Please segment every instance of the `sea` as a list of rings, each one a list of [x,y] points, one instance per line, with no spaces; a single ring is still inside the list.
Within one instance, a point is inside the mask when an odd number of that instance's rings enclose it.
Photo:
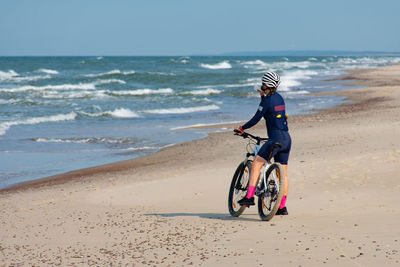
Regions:
[[[135,57],[0,57],[0,189],[19,183],[83,168],[135,158],[154,153],[162,148],[175,144],[205,137],[211,131],[232,131],[224,127],[214,130],[197,129],[191,126],[246,121],[255,114],[259,101],[259,94],[253,89],[260,86],[262,74],[267,71],[274,71],[280,74],[282,82],[278,90],[285,97],[288,115],[311,113],[317,109],[333,107],[342,103],[345,99],[334,96],[315,96],[314,92],[341,90],[347,88],[344,81],[331,80],[346,73],[347,69],[374,67],[400,63],[400,56],[247,56]]]

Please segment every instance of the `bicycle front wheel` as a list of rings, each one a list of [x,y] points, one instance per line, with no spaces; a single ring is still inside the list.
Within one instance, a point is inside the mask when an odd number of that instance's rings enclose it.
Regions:
[[[263,192],[258,198],[258,211],[260,216],[262,220],[267,221],[271,220],[276,213],[280,205],[284,191],[285,184],[284,169],[280,163],[273,163],[266,171],[265,175],[266,177],[266,184],[263,183]]]
[[[232,179],[229,191],[228,202],[228,206],[229,212],[232,216],[236,217],[240,216],[243,212],[247,206],[242,206],[237,202],[247,195],[247,193],[250,175],[251,165],[251,161],[245,162],[240,163],[236,170]]]

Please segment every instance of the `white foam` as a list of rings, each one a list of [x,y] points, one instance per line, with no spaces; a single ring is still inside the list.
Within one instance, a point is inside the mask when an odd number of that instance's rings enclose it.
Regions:
[[[155,75],[170,76],[176,76],[176,75],[175,73],[161,72],[146,72],[149,74]]]
[[[48,74],[58,74],[60,73],[56,70],[41,68],[37,70],[36,71],[36,72],[40,72]]]
[[[4,135],[9,128],[13,126],[20,125],[32,125],[47,122],[56,122],[69,120],[73,120],[75,119],[77,115],[74,111],[70,113],[66,114],[61,114],[49,116],[41,117],[36,117],[23,120],[19,120],[15,121],[0,123],[0,135]]]
[[[55,90],[95,90],[95,84],[93,83],[80,83],[78,84],[68,84],[54,85],[36,86],[26,85],[28,86],[23,86],[15,88],[0,88],[1,91],[6,92],[15,92],[34,91]]]
[[[137,72],[133,70],[130,71],[124,71],[123,74],[125,75],[129,75],[134,74]]]
[[[24,76],[26,77],[21,76],[16,72],[13,70],[9,70],[8,72],[2,71],[0,71],[0,81],[22,82],[27,81],[34,81],[42,79],[48,79],[52,77],[48,75],[42,76]]]
[[[32,141],[39,142],[43,142],[60,143],[90,143],[91,141],[91,139],[89,138],[71,139],[67,139],[49,138],[33,138]]]
[[[261,60],[255,60],[253,61],[249,61],[241,62],[240,64],[244,65],[247,69],[249,67],[247,66],[252,66],[253,68],[260,69],[267,68],[268,66],[269,65]]]
[[[10,81],[16,82],[33,81],[35,81],[45,79],[50,79],[51,77],[50,75],[47,75],[43,76],[33,76],[19,77],[15,77]]]
[[[301,85],[301,81],[311,79],[313,75],[317,75],[318,73],[314,71],[308,70],[297,70],[295,71],[288,71],[284,73],[281,77],[281,85],[279,86],[279,90],[284,91],[290,91],[290,88],[297,87]]]
[[[160,89],[141,89],[135,90],[129,91],[131,90],[112,91],[108,91],[109,94],[116,95],[127,95],[138,96],[142,95],[159,94],[170,94],[174,92],[174,90],[170,88],[162,88]]]
[[[108,111],[97,113],[95,113],[79,112],[81,114],[92,117],[97,117],[110,116],[116,118],[136,118],[140,117],[138,114],[133,111],[129,109],[121,108],[117,109],[113,110],[115,111]]]
[[[229,61],[224,61],[220,62],[216,64],[201,64],[199,65],[203,68],[210,69],[228,69],[232,68],[231,63],[230,65]]]
[[[96,85],[108,84],[113,83],[126,84],[126,82],[122,80],[118,79],[108,79],[104,80],[98,80],[93,83]]]
[[[136,113],[134,112],[129,109],[120,108],[118,109],[113,110],[115,111],[108,112],[112,117],[121,118],[136,118],[141,117]]]
[[[108,91],[103,90],[93,90],[73,91],[63,92],[57,91],[53,91],[49,90],[51,91],[47,91],[41,92],[41,96],[42,98],[55,99],[69,99],[90,98],[106,98],[110,97],[106,92]]]
[[[294,95],[305,94],[309,94],[310,92],[306,90],[300,90],[296,91],[291,91],[285,92],[285,94],[290,95]]]
[[[83,76],[91,78],[95,77],[98,77],[114,75],[129,75],[137,73],[133,70],[121,72],[120,70],[116,69],[106,72],[94,74],[87,74]]]
[[[9,80],[13,78],[14,77],[18,76],[20,75],[13,70],[9,70],[8,72],[2,71],[0,71],[0,81]]]
[[[367,68],[374,67],[382,65],[397,63],[400,63],[400,57],[370,57],[366,56],[368,57],[351,58],[347,57],[338,59],[337,64],[342,68]]]
[[[141,111],[142,113],[157,114],[181,114],[197,112],[201,112],[213,110],[218,110],[219,108],[218,106],[214,105],[209,105],[207,106],[192,107],[182,108],[160,109],[149,110],[145,110]]]
[[[93,74],[87,74],[83,76],[90,77],[98,77],[110,75],[121,74],[121,71],[117,69],[113,69],[115,70],[112,70],[108,72]]]
[[[82,137],[80,138],[72,138],[68,139],[68,138],[64,139],[58,138],[33,138],[30,140],[37,142],[41,142],[60,143],[104,143],[117,144],[121,144],[132,143],[132,139],[126,138],[119,138],[99,137],[94,137],[88,138]],[[141,148],[136,148],[139,149]]]
[[[309,61],[301,61],[297,62],[283,61],[285,62],[280,61],[278,62],[274,62],[268,65],[268,69],[272,71],[281,70],[288,70],[296,68],[299,69],[305,69],[309,68],[311,64],[315,65],[316,64],[321,64],[317,62],[313,63],[312,63]],[[266,71],[266,70],[267,69],[263,70]]]
[[[219,94],[223,91],[211,88],[207,88],[209,89],[201,90],[195,90],[183,93],[183,94],[200,95],[204,95]]]

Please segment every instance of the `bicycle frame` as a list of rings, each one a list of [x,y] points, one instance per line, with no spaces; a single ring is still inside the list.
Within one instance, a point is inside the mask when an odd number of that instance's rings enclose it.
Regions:
[[[258,196],[266,192],[268,188],[267,181],[267,177],[266,173],[269,168],[273,163],[272,161],[271,163],[271,157],[273,154],[275,148],[273,145],[270,157],[261,169],[255,194],[256,195]],[[261,142],[269,140],[269,138],[262,138],[255,136],[252,135],[248,133],[242,133],[242,137],[245,138],[251,137],[250,138],[256,141],[256,144],[255,144],[252,152],[247,152],[245,160],[243,162],[243,166],[245,166],[249,160],[249,159],[252,155],[254,158],[257,154],[260,148]],[[272,175],[275,185],[279,191],[279,182],[276,180],[280,178],[278,178],[274,172]],[[249,143],[251,142],[250,140]]]

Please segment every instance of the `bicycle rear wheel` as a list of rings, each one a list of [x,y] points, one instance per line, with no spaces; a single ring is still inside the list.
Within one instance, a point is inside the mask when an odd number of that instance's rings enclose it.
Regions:
[[[240,163],[236,170],[232,179],[229,191],[228,202],[228,206],[229,212],[232,216],[236,217],[240,216],[243,212],[247,206],[242,206],[237,202],[241,199],[246,196],[249,182],[251,166],[251,161],[245,162]]]
[[[262,220],[267,221],[271,220],[276,213],[280,205],[282,198],[284,190],[285,185],[284,170],[280,163],[273,163],[266,171],[266,184],[267,185],[263,184],[264,191],[258,198],[258,211],[260,216]]]

